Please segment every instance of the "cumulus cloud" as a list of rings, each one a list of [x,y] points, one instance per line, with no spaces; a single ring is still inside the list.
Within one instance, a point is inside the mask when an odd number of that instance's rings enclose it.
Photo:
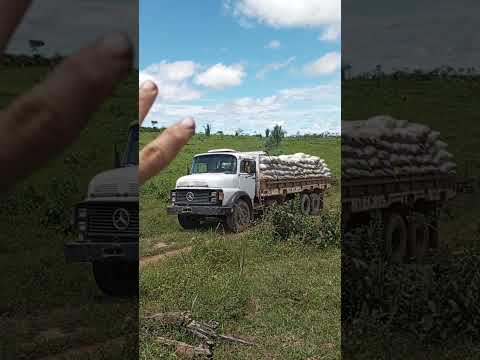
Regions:
[[[218,63],[205,71],[197,75],[194,80],[195,84],[210,88],[216,89],[218,90],[240,85],[243,79],[246,75],[245,71],[243,66],[239,64],[235,64],[230,66],[226,66],[221,63]]]
[[[159,88],[159,92],[158,96],[159,100],[176,102],[196,100],[200,98],[202,94],[191,86],[190,80],[195,73],[198,65],[191,61],[182,61],[170,62],[163,61],[159,63],[151,65],[139,73],[139,82],[140,84],[148,80],[155,82]]]
[[[330,52],[308,64],[304,66],[303,72],[310,76],[314,76],[327,75],[332,74],[340,70],[341,66],[341,57],[340,53],[336,52]]]
[[[326,28],[323,33],[320,34],[319,39],[319,40],[329,42],[337,41],[340,37],[341,32],[341,28],[340,24],[334,24],[327,27]]]
[[[274,40],[270,41],[267,45],[266,43],[265,48],[270,49],[276,49],[280,48],[281,44],[280,41],[276,40]]]
[[[281,125],[289,134],[301,133],[340,132],[340,85],[334,83],[313,87],[289,88],[278,91],[271,96],[261,97],[244,97],[231,100],[221,103],[210,104],[206,103],[200,105],[159,103],[154,106],[151,113],[147,119],[146,124],[153,120],[161,122],[162,126],[166,126],[186,116],[193,116],[196,120],[199,129],[208,123],[211,125],[214,132],[221,130],[225,133],[233,133],[236,129],[241,128],[247,133],[263,133],[264,129],[271,128],[276,124]]]
[[[341,15],[341,2],[338,0],[321,0],[323,1],[314,0],[276,1],[278,0],[226,0],[226,8],[232,11],[236,16],[240,18],[254,19],[260,23],[266,24],[275,27],[316,27],[339,23]]]
[[[280,70],[283,68],[288,67],[291,63],[295,61],[295,57],[291,57],[286,60],[287,61],[281,62],[279,62],[268,64],[261,69],[256,75],[256,78],[260,80],[260,79],[264,79],[267,74],[271,72]]]

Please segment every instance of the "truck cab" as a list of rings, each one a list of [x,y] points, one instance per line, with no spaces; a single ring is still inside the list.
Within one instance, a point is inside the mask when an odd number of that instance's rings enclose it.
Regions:
[[[194,156],[189,174],[178,179],[175,189],[171,191],[171,205],[167,209],[167,213],[177,215],[180,225],[187,229],[194,229],[204,220],[208,218],[215,218],[223,220],[229,230],[236,232],[244,230],[248,225],[253,217],[258,191],[258,170],[259,156],[265,152],[240,152],[230,149],[216,149]]]
[[[115,145],[115,151],[114,169],[99,173],[90,181],[85,199],[73,208],[71,223],[78,235],[76,240],[65,245],[65,257],[67,262],[77,262],[92,263],[95,280],[100,289],[108,295],[119,296],[136,294],[138,290],[138,243],[139,221],[138,196],[138,159],[139,127],[138,123],[131,123],[128,133],[127,144],[123,152],[118,152]]]

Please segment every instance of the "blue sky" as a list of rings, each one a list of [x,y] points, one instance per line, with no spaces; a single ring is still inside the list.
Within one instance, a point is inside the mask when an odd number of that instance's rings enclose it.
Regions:
[[[168,1],[142,0],[140,4],[139,53],[140,83],[148,79],[155,81],[160,88],[160,95],[144,124],[149,127],[156,120],[159,126],[166,126],[188,115],[194,116],[200,131],[207,122],[211,124],[214,132],[221,131],[231,133],[240,128],[248,133],[263,133],[265,128],[280,124],[291,134],[328,131],[337,133],[340,128],[340,0],[299,0],[295,2],[278,0],[218,0],[202,1],[172,0]]]

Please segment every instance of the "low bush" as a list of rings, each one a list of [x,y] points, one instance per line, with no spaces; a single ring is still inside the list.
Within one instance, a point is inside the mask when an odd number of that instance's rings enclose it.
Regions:
[[[340,234],[340,214],[335,211],[325,211],[318,217],[306,216],[301,213],[299,200],[294,200],[283,204],[277,204],[268,209],[264,220],[263,227],[268,226],[271,240],[276,241],[284,241],[291,240],[298,241],[305,244],[310,244],[323,247],[339,244]]]
[[[422,343],[435,343],[458,337],[474,338],[480,335],[480,269],[478,265],[480,261],[480,248],[474,245],[459,252],[453,252],[447,248],[440,250],[432,256],[427,264],[391,264],[385,261],[381,249],[382,239],[377,225],[371,224],[345,236],[342,245],[342,324],[346,333],[360,333],[364,336],[381,328],[384,338],[389,334],[406,334]],[[376,329],[371,330],[373,318],[377,322]]]

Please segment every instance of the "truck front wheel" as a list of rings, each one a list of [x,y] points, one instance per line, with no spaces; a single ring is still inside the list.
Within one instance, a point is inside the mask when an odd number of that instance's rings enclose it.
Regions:
[[[97,261],[93,263],[93,272],[96,283],[100,290],[106,294],[112,296],[133,296],[138,294],[138,275],[139,273],[138,262],[114,261]]]
[[[387,258],[393,262],[399,263],[403,262],[406,255],[407,245],[407,235],[408,237],[407,227],[403,218],[403,217],[396,213],[391,213],[387,218],[385,229],[385,246]]]
[[[233,207],[233,212],[226,217],[226,226],[228,230],[237,233],[241,232],[248,228],[250,223],[252,214],[251,213],[250,207],[246,201],[241,199],[236,201]]]
[[[200,225],[200,220],[198,217],[190,215],[179,214],[178,217],[178,221],[179,223],[182,227],[183,228],[187,230],[191,230],[199,227]]]

